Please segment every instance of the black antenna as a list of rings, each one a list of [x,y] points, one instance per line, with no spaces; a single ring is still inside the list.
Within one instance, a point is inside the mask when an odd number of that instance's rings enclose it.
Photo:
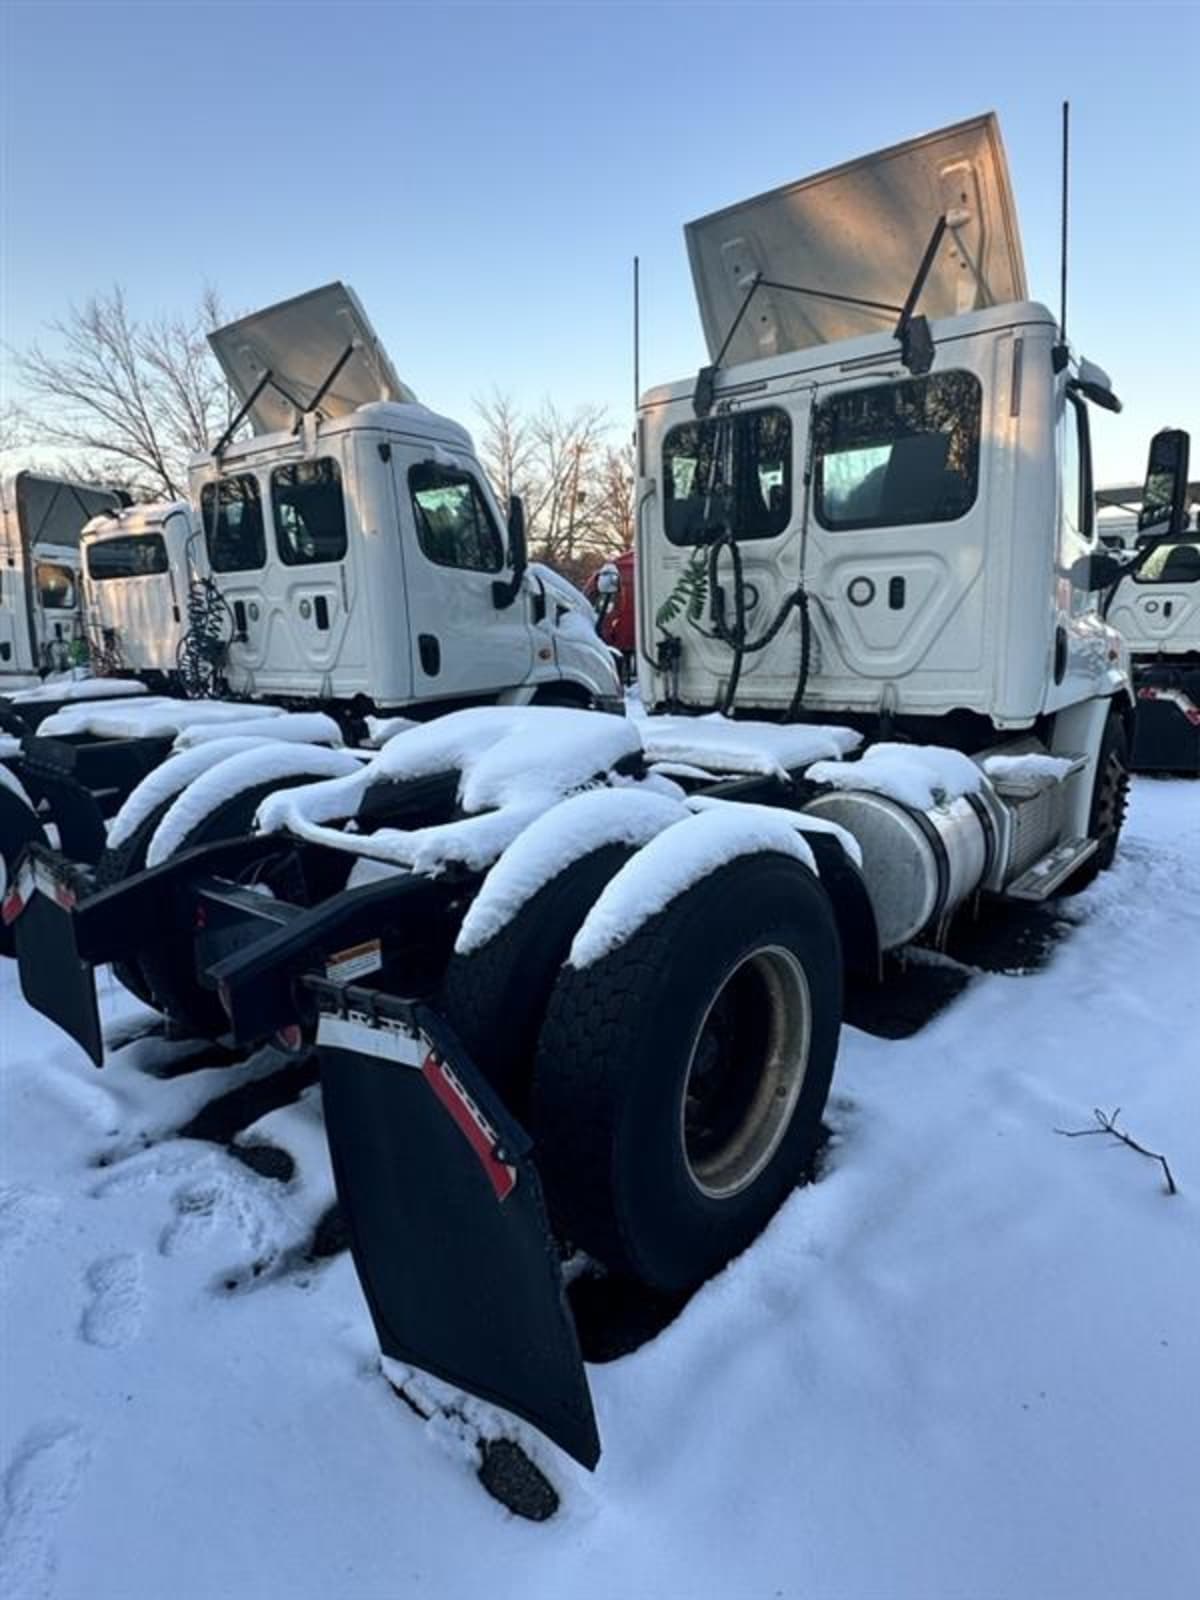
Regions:
[[[1059,288],[1059,305],[1058,326],[1059,336],[1066,345],[1067,339],[1067,204],[1069,197],[1070,145],[1070,101],[1062,101],[1062,276]]]
[[[633,364],[634,386],[634,410],[636,415],[640,399],[640,303],[639,258],[636,254],[633,259]]]

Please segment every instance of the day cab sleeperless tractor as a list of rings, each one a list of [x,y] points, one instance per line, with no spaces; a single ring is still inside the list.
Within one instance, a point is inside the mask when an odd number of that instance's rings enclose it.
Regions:
[[[282,713],[320,714],[327,742],[364,743],[373,719],[428,718],[458,707],[489,703],[621,708],[621,686],[612,651],[596,637],[588,604],[568,583],[527,557],[520,501],[503,518],[465,428],[419,404],[399,378],[351,291],[334,283],[216,330],[209,338],[242,408],[233,425],[191,468],[191,501],[121,509],[110,496],[84,533],[88,633],[102,680],[46,684],[0,701],[0,882],[23,847],[56,829],[65,853],[93,862],[104,840],[103,822],[182,737],[221,725],[231,735],[290,740],[313,736],[312,724],[280,721]],[[315,768],[293,749],[288,777],[320,776],[323,751]]]
[[[1095,540],[1088,409],[1119,405],[1103,372],[1073,354],[1049,310],[1030,300],[997,124],[984,116],[728,209],[686,230],[710,361],[697,379],[650,391],[638,406],[636,534],[640,718],[533,705],[466,708],[392,737],[373,755],[336,750],[336,774],[281,789],[260,750],[235,753],[168,799],[159,768],[116,817],[113,845],[96,879],[42,847],[29,852],[8,902],[27,999],[103,1059],[93,969],[110,960],[179,1027],[251,1046],[271,1039],[316,1049],[339,1201],[384,1356],[525,1420],[588,1466],[600,1452],[590,1392],[563,1286],[565,1261],[672,1293],[695,1286],[750,1244],[813,1158],[837,1052],[845,982],[872,981],[886,952],[940,937],[983,896],[1031,901],[1086,881],[1112,861],[1124,812],[1133,706],[1125,646],[1097,609],[1116,568]],[[389,495],[459,493],[462,441],[446,435],[446,463],[387,435],[386,416],[370,407],[316,428],[297,417],[286,482],[332,498],[352,491],[368,537],[377,539]],[[329,690],[340,698],[364,682],[388,621],[365,581],[343,575],[331,562],[297,570],[297,592],[248,583],[242,600],[307,639],[326,600]],[[200,503],[222,507],[221,561],[252,546],[277,467],[258,467],[253,442],[214,463]],[[402,620],[414,643],[394,692],[429,675],[435,659],[422,639],[452,603],[433,574]],[[337,654],[344,613],[361,605],[374,619],[359,652]]]

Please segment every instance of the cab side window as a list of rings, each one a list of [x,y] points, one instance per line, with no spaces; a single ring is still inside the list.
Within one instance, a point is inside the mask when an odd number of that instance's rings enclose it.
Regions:
[[[347,533],[345,507],[340,470],[336,460],[326,458],[314,461],[294,463],[276,468],[270,477],[277,551],[283,562],[292,566],[341,561],[347,552]]]
[[[412,467],[408,475],[418,539],[423,554],[437,565],[492,573],[500,571],[504,564],[504,544],[476,480],[467,472],[425,461]]]
[[[248,474],[205,484],[201,495],[201,509],[210,564],[214,572],[223,573],[256,570],[265,565],[266,551],[263,512],[260,487],[255,475]]]

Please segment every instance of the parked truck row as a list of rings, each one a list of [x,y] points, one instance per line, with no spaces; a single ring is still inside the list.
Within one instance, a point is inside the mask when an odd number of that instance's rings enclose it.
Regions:
[[[750,1243],[811,1162],[835,1065],[847,984],[873,982],[887,953],[939,940],[983,899],[1032,902],[1084,884],[1113,862],[1124,816],[1136,709],[1127,646],[1102,609],[1124,569],[1096,534],[1089,413],[1120,406],[1108,377],[1067,345],[1052,312],[1030,299],[998,126],[984,116],[742,203],[688,226],[689,253],[710,359],[698,377],[651,390],[639,401],[636,442],[636,649],[643,716],[596,715],[616,694],[568,597],[528,571],[519,504],[503,523],[463,431],[421,409],[395,378],[353,297],[324,290],[221,331],[215,343],[255,432],[198,460],[191,480],[211,572],[232,615],[250,722],[175,727],[161,708],[64,708],[48,726],[67,742],[144,725],[161,743],[142,782],[125,790],[94,868],[42,837],[26,839],[4,903],[26,997],[101,1063],[105,1051],[93,975],[106,962],[180,1032],[316,1052],[339,1202],[385,1360],[420,1369],[529,1423],[589,1467],[601,1447],[563,1277],[569,1262],[671,1293],[694,1287]],[[1178,450],[1151,461],[1177,501],[1188,470]],[[417,706],[423,726],[366,720]],[[298,723],[318,704],[332,719],[318,730]],[[837,220],[852,210],[869,250]]]

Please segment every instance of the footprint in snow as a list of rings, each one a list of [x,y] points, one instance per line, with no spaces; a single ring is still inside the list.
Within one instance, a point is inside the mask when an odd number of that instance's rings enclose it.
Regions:
[[[134,1254],[119,1254],[93,1262],[85,1274],[85,1283],[90,1297],[81,1317],[80,1336],[86,1343],[103,1348],[115,1348],[131,1342],[141,1331],[145,1299],[140,1258]]]
[[[0,1185],[0,1266],[7,1266],[28,1250],[43,1234],[50,1225],[60,1208],[61,1202],[52,1196],[21,1185]]]
[[[84,1432],[73,1423],[60,1421],[35,1426],[20,1442],[4,1475],[0,1503],[0,1592],[26,1600],[47,1600],[51,1594],[56,1563],[52,1534],[54,1522],[75,1498],[91,1452]]]

